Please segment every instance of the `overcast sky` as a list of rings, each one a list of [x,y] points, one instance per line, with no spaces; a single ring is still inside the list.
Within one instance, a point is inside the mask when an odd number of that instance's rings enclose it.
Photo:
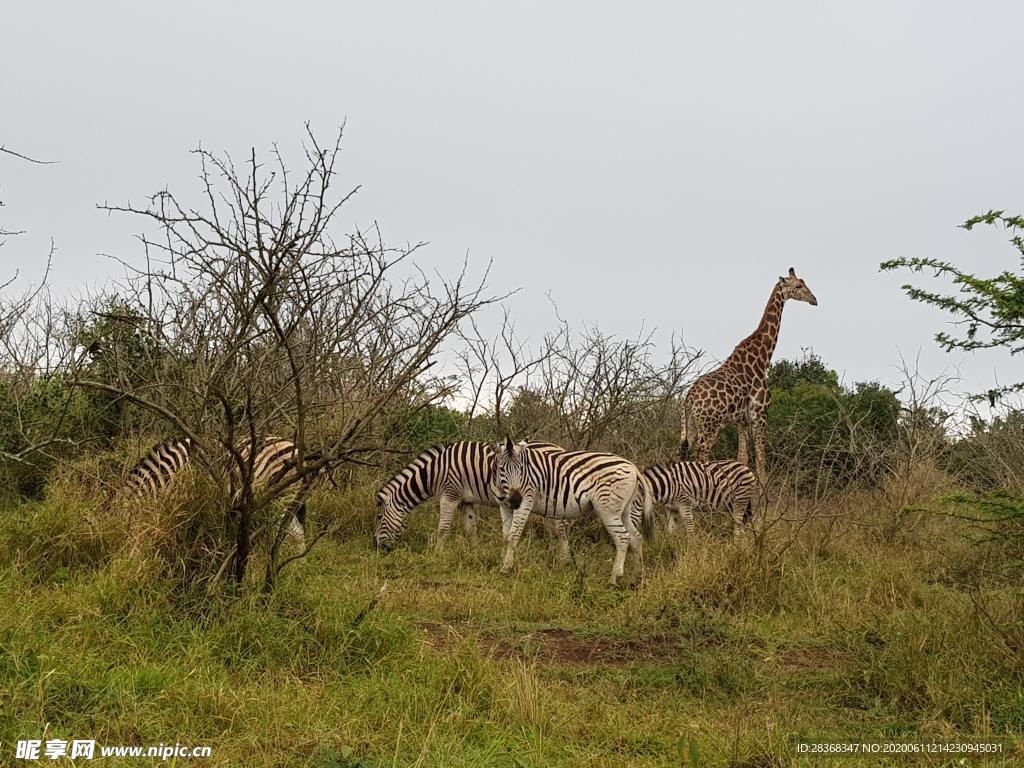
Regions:
[[[39,167],[0,155],[0,225],[28,231],[0,249],[1,277],[19,267],[24,278],[37,277],[51,237],[57,246],[55,284],[62,292],[97,287],[121,269],[102,253],[135,258],[140,222],[101,214],[95,203],[136,201],[165,187],[198,202],[197,167],[187,152],[198,144],[240,156],[278,141],[286,152],[297,149],[307,120],[326,137],[347,120],[342,182],[363,187],[344,218],[346,227],[378,222],[390,242],[430,240],[421,265],[451,274],[468,254],[473,265],[494,261],[491,283],[497,290],[524,286],[511,305],[522,332],[537,337],[553,324],[548,291],[567,320],[627,336],[655,327],[664,341],[673,330],[720,360],[755,327],[774,281],[792,265],[816,294],[820,305],[789,304],[776,356],[795,356],[810,346],[848,380],[895,381],[900,352],[931,373],[959,368],[964,390],[1024,379],[1024,363],[1000,354],[946,356],[930,338],[944,318],[937,311],[910,303],[898,289],[906,275],[878,273],[878,262],[896,256],[937,256],[990,274],[1018,265],[1004,232],[957,230],[963,220],[990,207],[1024,213],[1023,2],[794,3],[177,2],[164,4],[91,2],[7,3],[0,33],[0,144],[59,164]]]

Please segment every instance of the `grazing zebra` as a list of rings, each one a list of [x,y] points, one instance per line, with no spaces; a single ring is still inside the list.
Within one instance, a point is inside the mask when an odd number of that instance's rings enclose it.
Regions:
[[[655,500],[669,508],[669,531],[673,533],[677,524],[676,515],[681,515],[689,534],[694,530],[692,507],[702,504],[713,509],[727,509],[732,516],[735,536],[740,536],[745,525],[750,521],[752,514],[752,500],[758,487],[755,472],[744,463],[729,460],[710,462],[676,462],[648,467],[642,472]]]
[[[639,512],[646,537],[653,538],[653,516],[651,494],[645,493],[645,484],[638,469],[629,461],[611,454],[582,451],[540,451],[523,442],[515,444],[508,438],[498,445],[495,454],[495,482],[499,489],[501,503],[512,511],[512,521],[501,571],[506,574],[513,566],[515,549],[529,514],[533,513],[560,520],[571,519],[590,514],[597,515],[614,541],[616,551],[610,581],[614,586],[623,574],[627,548],[633,551],[639,575],[643,575],[642,539],[633,521],[634,512]]]
[[[137,499],[154,499],[166,492],[177,478],[191,463],[196,445],[190,437],[167,440],[155,446],[140,459],[126,474],[124,480],[125,492],[129,497]],[[292,442],[278,438],[267,438],[254,456],[250,455],[251,445],[246,443],[239,449],[244,462],[252,461],[253,487],[256,491],[283,480],[296,466],[296,448]],[[292,510],[286,533],[303,547],[307,497],[312,487],[312,476],[296,483],[282,494],[286,507]],[[238,498],[239,470],[233,461],[229,477],[231,488],[230,496],[233,502]],[[307,460],[316,458],[307,455]]]
[[[257,493],[267,487],[288,479],[289,473],[293,473],[297,466],[298,452],[293,442],[281,438],[269,437],[264,442],[253,458],[250,454],[251,443],[246,443],[240,452],[243,462],[248,465],[251,460],[253,492]],[[287,534],[301,546],[305,546],[306,503],[314,482],[320,473],[314,473],[293,483],[284,490],[280,497],[286,510],[293,510],[288,520]],[[231,478],[233,482],[238,482],[238,466],[232,466]],[[308,454],[303,458],[307,462],[316,461],[320,455]],[[233,500],[240,490],[233,494]]]
[[[156,497],[165,491],[190,462],[194,444],[190,437],[174,439],[157,444],[148,452],[124,475],[124,491],[132,498]]]
[[[409,512],[429,499],[438,498],[440,510],[436,542],[441,543],[448,535],[456,509],[461,509],[464,531],[475,538],[477,524],[473,505],[478,503],[490,506],[499,506],[496,486],[492,482],[494,452],[491,444],[475,441],[460,441],[449,444],[434,446],[425,451],[383,485],[377,495],[378,515],[374,536],[376,546],[386,551],[392,549],[406,526]],[[567,560],[569,556],[566,524],[561,521],[545,522],[546,531],[557,540],[560,559]],[[548,443],[531,443],[535,450],[542,452],[563,450]],[[507,539],[512,519],[502,509],[503,536]]]

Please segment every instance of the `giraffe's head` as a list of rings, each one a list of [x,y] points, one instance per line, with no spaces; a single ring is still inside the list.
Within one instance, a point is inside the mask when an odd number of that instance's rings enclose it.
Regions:
[[[817,305],[817,299],[807,286],[804,280],[796,275],[795,271],[791,266],[787,276],[779,278],[779,284],[781,288],[782,295],[785,300],[792,299],[798,301],[803,301],[815,306]]]

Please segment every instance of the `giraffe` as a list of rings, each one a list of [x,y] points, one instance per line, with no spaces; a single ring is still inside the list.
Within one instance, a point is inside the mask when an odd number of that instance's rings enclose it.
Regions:
[[[767,370],[777,342],[783,308],[786,300],[791,299],[817,306],[817,299],[791,267],[787,276],[779,278],[772,291],[759,324],[753,333],[739,343],[721,366],[699,378],[688,391],[683,404],[681,451],[684,460],[692,457],[706,462],[723,424],[736,423],[738,433],[738,462],[748,464],[747,429],[753,432],[757,477],[763,484],[765,463],[764,438],[767,410],[770,403],[770,393],[767,386]]]

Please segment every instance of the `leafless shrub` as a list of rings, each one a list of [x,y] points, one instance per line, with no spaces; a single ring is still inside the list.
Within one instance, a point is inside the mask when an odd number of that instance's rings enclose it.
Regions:
[[[424,406],[448,394],[447,381],[432,372],[432,355],[465,318],[494,299],[486,296],[483,279],[470,284],[464,272],[454,280],[430,279],[410,263],[421,247],[386,248],[377,230],[357,232],[337,243],[332,232],[340,209],[356,190],[338,196],[334,190],[342,131],[326,148],[307,130],[302,173],[292,175],[275,147],[272,167],[259,163],[254,150],[243,167],[201,148],[194,151],[201,168],[202,202],[194,207],[168,190],[157,193],[144,206],[101,205],[103,211],[140,217],[149,227],[139,238],[146,258],[141,266],[124,262],[127,273],[116,307],[104,313],[102,336],[79,339],[73,386],[112,395],[157,418],[165,430],[191,437],[198,447],[197,463],[226,488],[225,475],[235,478],[225,502],[234,579],[243,580],[254,540],[262,535],[259,512],[292,487],[341,466],[365,463],[388,447],[382,438],[394,409]],[[252,457],[241,446],[273,436],[293,440],[297,453],[294,471],[266,487],[255,487]],[[305,555],[331,527],[323,522],[298,556],[271,559],[265,579],[269,585],[286,563]]]
[[[0,155],[22,161],[39,165],[47,165],[52,164],[52,161],[47,161],[39,160],[11,149],[4,145],[0,145]],[[0,224],[0,246],[4,245],[6,241],[4,238],[14,235],[22,234],[23,232],[19,230],[7,230]],[[6,287],[10,281],[8,283],[0,284],[0,290]],[[3,200],[0,200],[0,207],[4,206]],[[0,320],[2,320],[2,315],[0,315]]]
[[[668,458],[678,442],[678,403],[685,386],[695,377],[701,353],[673,338],[667,359],[658,360],[652,333],[622,340],[590,327],[576,333],[561,319],[557,330],[546,335],[535,351],[516,336],[514,326],[507,315],[495,339],[485,339],[477,330],[467,341],[461,356],[461,369],[470,393],[470,425],[479,436],[490,438],[506,435],[548,441],[577,450],[605,450],[628,456],[641,463]]]

